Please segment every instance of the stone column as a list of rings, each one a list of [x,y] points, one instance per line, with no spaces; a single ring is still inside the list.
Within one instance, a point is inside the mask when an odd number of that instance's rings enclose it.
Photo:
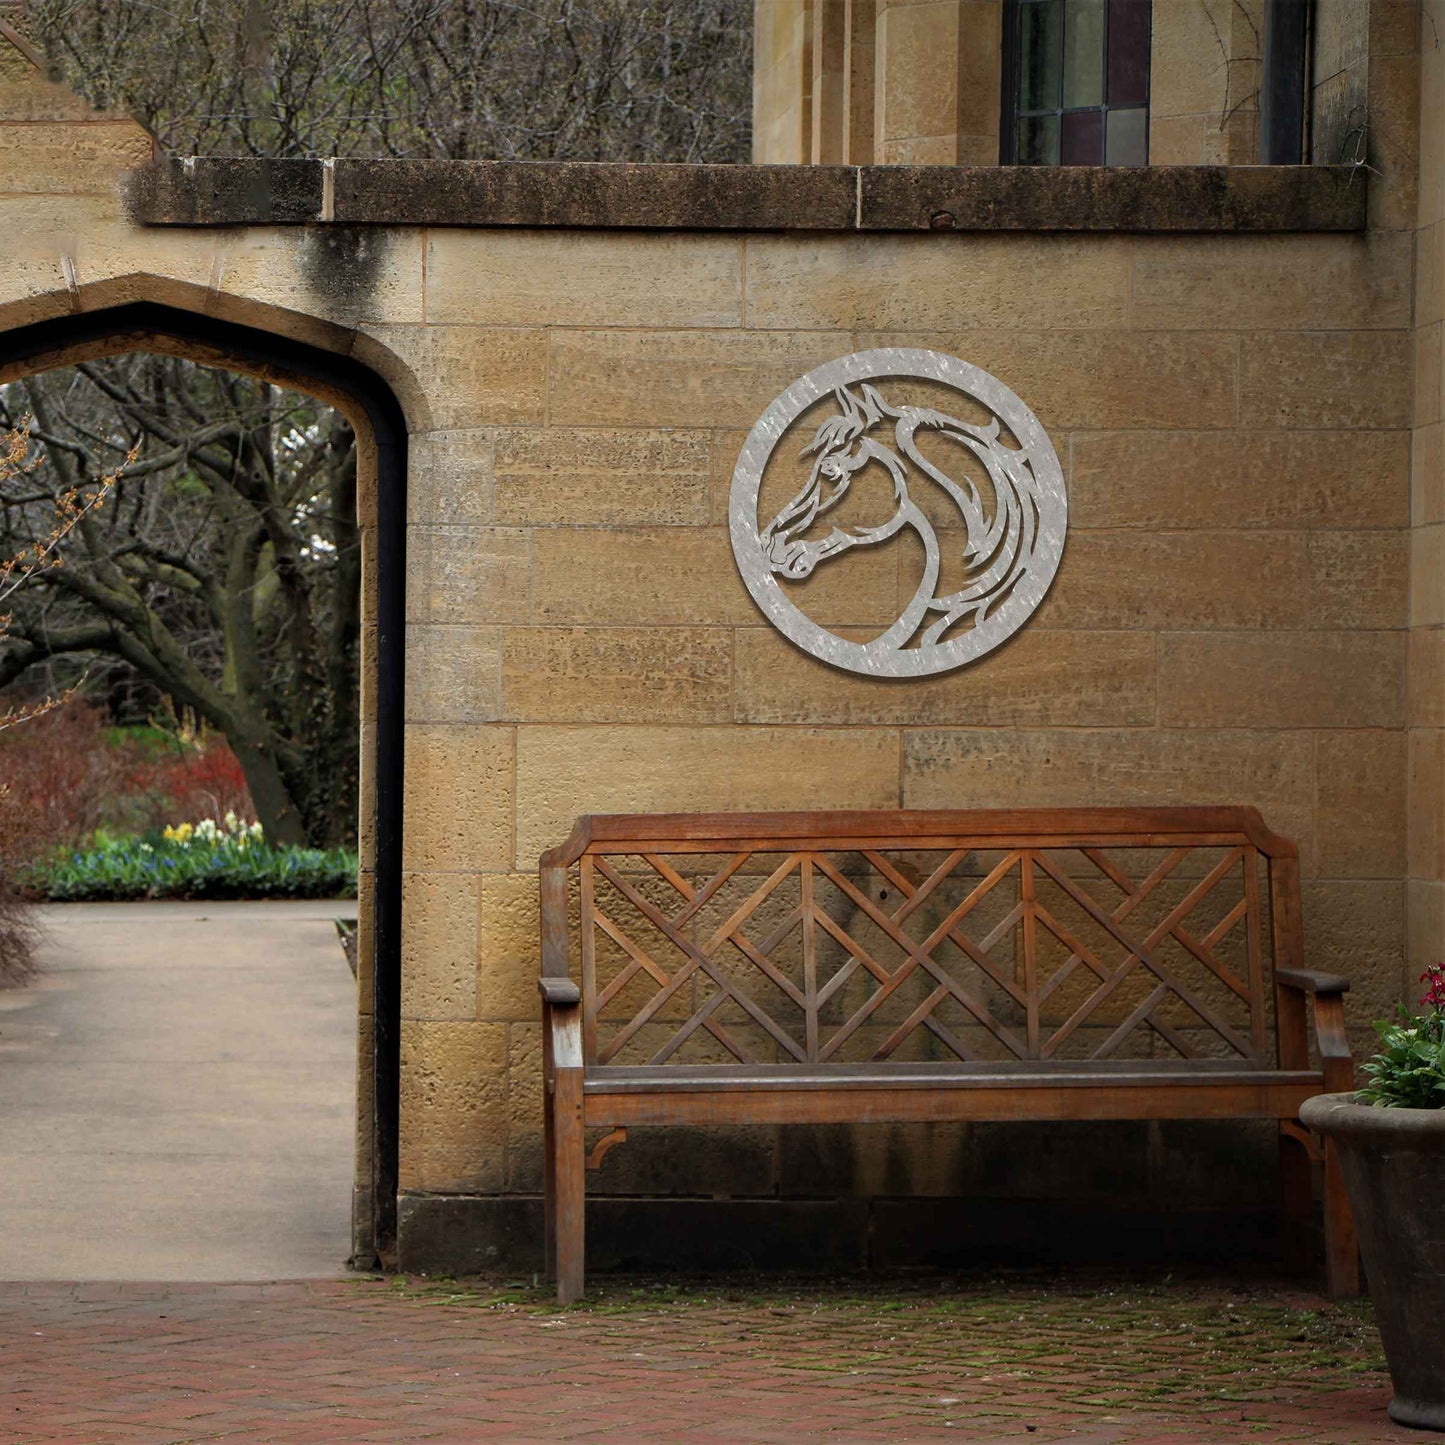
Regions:
[[[874,159],[883,164],[985,165],[998,163],[1002,13],[1000,0],[877,0]]]
[[[1258,162],[1259,91],[1262,71],[1264,0],[1170,0],[1153,5],[1151,56],[1149,163],[1154,164],[1253,164]],[[1325,8],[1339,0],[1320,0]]]
[[[813,159],[812,119],[814,66],[812,57],[814,0],[754,0],[753,161],[760,164],[798,164]]]

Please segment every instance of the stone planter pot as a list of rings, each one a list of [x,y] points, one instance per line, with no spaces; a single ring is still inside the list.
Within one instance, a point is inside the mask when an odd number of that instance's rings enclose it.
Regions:
[[[1335,1093],[1308,1099],[1300,1110],[1302,1123],[1332,1139],[1338,1148],[1387,1361],[1395,1389],[1388,1413],[1398,1424],[1445,1431],[1445,1227],[1445,1110],[1383,1108],[1357,1103],[1351,1093]]]

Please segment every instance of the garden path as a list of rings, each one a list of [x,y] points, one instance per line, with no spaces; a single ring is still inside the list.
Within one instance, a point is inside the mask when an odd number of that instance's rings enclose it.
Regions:
[[[331,919],[355,915],[356,903],[161,902],[47,906],[40,978],[27,988],[0,993],[0,1280],[247,1280],[339,1276],[348,1255],[354,1121],[355,989]]]

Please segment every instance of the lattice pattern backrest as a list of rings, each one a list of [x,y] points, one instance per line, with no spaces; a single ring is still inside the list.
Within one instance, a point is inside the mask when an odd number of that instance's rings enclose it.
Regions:
[[[583,850],[575,868],[573,955],[581,976],[585,1054],[590,1063],[836,1063],[880,1061],[1205,1057],[1266,1062],[1272,1052],[1267,1005],[1270,925],[1265,855],[1247,834],[1175,831],[1172,835],[883,837],[817,840],[816,848],[761,838],[660,840],[661,847],[596,841]]]

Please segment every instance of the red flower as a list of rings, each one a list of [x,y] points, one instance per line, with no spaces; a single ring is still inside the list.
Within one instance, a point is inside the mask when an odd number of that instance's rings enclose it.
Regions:
[[[1424,971],[1419,980],[1427,985],[1427,990],[1421,1001],[1421,1006],[1428,1010],[1445,1011],[1445,964],[1437,964]]]

